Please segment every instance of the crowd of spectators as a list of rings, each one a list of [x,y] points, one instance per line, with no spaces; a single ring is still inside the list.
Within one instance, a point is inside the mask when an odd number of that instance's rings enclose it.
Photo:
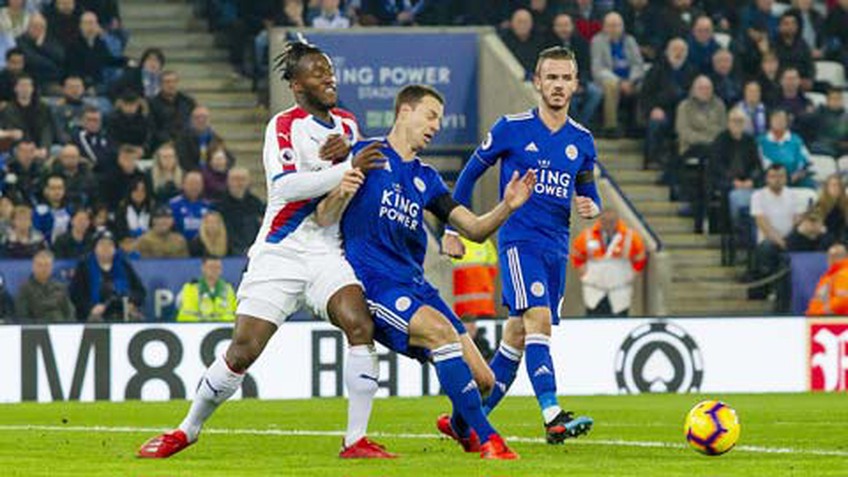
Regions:
[[[265,204],[250,192],[250,173],[240,165],[212,124],[213,112],[181,89],[178,72],[166,69],[166,55],[156,47],[145,50],[137,62],[123,54],[131,33],[123,26],[117,0],[6,0],[0,11],[0,260],[32,259],[32,276],[18,291],[11,306],[0,275],[0,320],[14,317],[26,321],[119,320],[137,318],[146,292],[133,267],[133,261],[146,258],[219,257],[244,254],[259,230]],[[54,260],[77,260],[68,291],[52,277]]]

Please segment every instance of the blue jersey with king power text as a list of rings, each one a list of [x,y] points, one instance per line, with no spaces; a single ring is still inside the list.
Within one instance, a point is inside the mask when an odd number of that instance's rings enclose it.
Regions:
[[[600,207],[600,202],[593,184],[585,189],[578,184],[578,174],[585,171],[593,173],[596,161],[596,150],[592,134],[587,129],[570,118],[558,131],[551,131],[542,121],[536,108],[526,112],[504,116],[497,121],[481,144],[475,151],[470,161],[480,161],[484,167],[494,166],[499,159],[501,164],[500,181],[500,196],[515,170],[523,174],[529,169],[537,169],[537,183],[530,199],[509,218],[499,231],[499,246],[523,243],[567,253],[569,242],[569,229],[571,202],[577,186],[577,194],[590,196]],[[468,206],[470,201],[470,188],[458,182],[455,197],[459,203]],[[461,197],[465,194],[461,189],[468,189],[467,197]]]
[[[417,158],[405,162],[383,138],[361,141],[354,145],[351,152],[355,155],[362,148],[375,141],[380,141],[383,145],[380,150],[387,159],[385,168],[369,172],[364,183],[348,205],[341,220],[341,231],[346,257],[363,282],[380,277],[390,276],[402,283],[423,280],[423,265],[427,244],[423,212],[431,207],[436,199],[450,192],[437,171]]]

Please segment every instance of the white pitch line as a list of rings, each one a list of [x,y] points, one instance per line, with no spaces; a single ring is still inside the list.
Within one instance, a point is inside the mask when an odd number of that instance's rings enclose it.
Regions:
[[[7,431],[80,432],[125,433],[156,433],[168,431],[170,428],[146,427],[71,426],[22,425],[0,425],[0,432]],[[210,428],[204,430],[203,434],[234,435],[277,436],[296,437],[301,436],[314,437],[344,437],[344,431],[293,430],[236,428]],[[618,439],[589,439],[573,439],[568,441],[568,445],[583,445],[672,449],[677,450],[686,448],[686,445],[657,441],[637,441]],[[824,449],[810,449],[741,445],[734,449],[738,451],[765,454],[786,454],[840,457],[848,457],[848,451]],[[392,433],[379,432],[370,434],[374,437],[401,439],[439,439],[445,437],[440,434],[422,433]],[[545,439],[514,436],[509,436],[504,439],[509,442],[531,443],[538,444],[545,443]]]

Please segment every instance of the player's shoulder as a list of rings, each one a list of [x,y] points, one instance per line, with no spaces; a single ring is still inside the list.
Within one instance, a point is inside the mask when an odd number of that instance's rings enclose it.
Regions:
[[[515,113],[503,115],[501,118],[504,123],[518,123],[531,120],[536,116],[531,108],[531,110]]]
[[[343,119],[351,120],[355,122],[357,121],[355,115],[351,112],[342,108],[335,107],[331,109],[331,114],[335,115]]]
[[[568,116],[568,123],[573,129],[577,131],[577,133],[589,139],[593,139],[593,135],[591,131],[587,127]]]
[[[274,127],[277,131],[288,130],[294,122],[308,118],[311,115],[305,110],[298,106],[294,106],[290,108],[276,113],[269,121],[267,126],[270,128]]]
[[[367,138],[363,138],[355,142],[351,148],[351,153],[355,154],[364,148],[373,143],[381,143],[385,141],[385,137],[369,137]]]

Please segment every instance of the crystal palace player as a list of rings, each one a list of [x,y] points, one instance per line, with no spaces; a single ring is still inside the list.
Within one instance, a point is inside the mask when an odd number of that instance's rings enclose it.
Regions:
[[[425,86],[413,85],[402,88],[395,100],[396,122],[387,138],[365,141],[354,145],[354,151],[377,144],[388,160],[385,169],[372,171],[351,200],[351,190],[339,190],[329,196],[318,208],[319,220],[334,221],[345,204],[350,199],[341,221],[345,253],[364,286],[375,321],[375,338],[393,350],[421,360],[431,359],[443,389],[451,400],[455,409],[480,437],[477,449],[484,459],[512,459],[516,458],[488,421],[483,411],[480,391],[467,362],[463,358],[463,342],[470,343],[463,325],[423,276],[423,263],[427,242],[423,211],[428,210],[440,219],[453,225],[472,240],[483,241],[530,197],[535,181],[535,173],[529,170],[522,178],[516,171],[504,186],[503,200],[491,212],[479,217],[454,201],[437,171],[419,160],[415,155],[427,146],[439,129],[444,110],[442,96],[435,90]],[[465,356],[469,363],[478,363],[488,370],[478,353]]]
[[[540,95],[539,107],[526,112],[505,116],[498,120],[466,165],[456,184],[454,197],[459,203],[469,206],[474,185],[481,174],[501,160],[501,191],[514,172],[538,168],[538,180],[528,204],[511,217],[500,230],[498,243],[504,303],[510,312],[501,344],[491,363],[496,379],[496,385],[484,404],[490,412],[503,397],[514,380],[522,355],[526,354],[527,371],[543,415],[547,441],[553,444],[589,431],[593,421],[586,417],[574,418],[572,413],[562,411],[557,402],[555,373],[549,347],[551,325],[559,322],[558,310],[564,291],[569,238],[569,224],[572,198],[581,217],[591,219],[599,214],[600,201],[594,181],[596,154],[593,137],[589,131],[568,116],[569,103],[578,83],[576,62],[572,52],[562,47],[552,47],[540,53],[535,70],[534,85]],[[461,256],[464,252],[457,236],[449,231],[443,239],[443,249],[448,254]],[[467,426],[455,415],[448,425],[447,416],[441,416],[438,423],[441,431],[450,430],[462,435]]]
[[[289,43],[274,68],[290,83],[297,105],[273,117],[266,128],[263,158],[266,172],[269,201],[263,225],[249,253],[249,263],[238,290],[238,314],[232,340],[225,355],[218,358],[203,375],[189,413],[176,430],[150,439],[138,452],[141,457],[163,458],[178,452],[197,440],[202,426],[217,407],[237,391],[249,366],[255,361],[279,326],[304,303],[320,316],[329,320],[345,332],[350,346],[346,357],[345,380],[349,395],[348,427],[340,456],[347,458],[389,458],[395,456],[365,437],[373,399],[378,387],[378,362],[373,343],[373,322],[363,296],[362,288],[353,271],[342,255],[337,226],[321,227],[315,222],[313,213],[321,198],[339,185],[357,181],[363,173],[384,166],[385,159],[375,146],[361,149],[352,160],[347,160],[350,144],[358,134],[355,120],[351,114],[335,108],[337,97],[334,70],[328,57],[314,46],[303,43]]]

